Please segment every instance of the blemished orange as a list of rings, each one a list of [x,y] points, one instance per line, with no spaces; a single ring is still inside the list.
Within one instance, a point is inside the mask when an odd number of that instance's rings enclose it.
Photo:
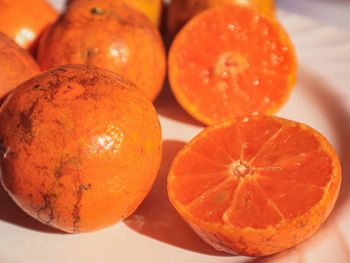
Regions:
[[[6,99],[0,111],[0,162],[2,173],[1,182],[13,200],[27,213],[41,222],[58,229],[72,233],[90,232],[110,226],[129,216],[138,206],[149,192],[157,174],[161,159],[161,133],[160,124],[153,104],[145,97],[144,93],[131,82],[115,72],[87,65],[66,65],[39,74],[21,84]]]
[[[0,32],[0,93],[0,105],[7,94],[23,81],[27,79],[40,72],[38,65],[32,57],[27,51],[22,48],[15,42],[6,35]]]
[[[37,59],[39,66],[44,70],[64,64],[83,64],[94,65],[114,71],[128,78],[144,91],[147,97],[153,101],[159,93],[162,88],[166,72],[166,58],[164,45],[159,31],[148,18],[121,2],[90,0],[85,0],[81,2],[73,2],[67,10],[55,24],[45,31],[39,43]]]
[[[121,2],[121,1],[138,11],[142,13],[150,19],[154,24],[154,25],[159,26],[160,24],[162,14],[163,0],[131,0],[133,1],[127,0],[99,0],[102,1],[111,1],[115,2],[117,1]],[[82,2],[86,0],[68,0],[67,5],[69,5],[73,3],[74,2]]]
[[[1,12],[0,21],[0,31],[4,33],[14,40],[20,46],[32,53],[34,52],[39,38],[44,29],[58,18],[58,13],[50,4],[50,3],[44,0],[0,0],[0,8]]]
[[[294,246],[310,237],[320,226],[332,211],[338,195],[341,179],[341,167],[336,153],[324,136],[307,125],[273,116],[259,115],[250,117],[239,118],[206,128],[183,148],[174,159],[168,175],[168,193],[170,201],[179,213],[204,240],[215,248],[229,253],[250,256],[261,256],[273,254]]]
[[[215,124],[232,118],[257,114],[274,114],[286,103],[296,82],[297,68],[297,61],[295,49],[287,33],[279,22],[274,17],[268,16],[255,9],[239,5],[230,5],[221,7],[212,8],[197,15],[192,19],[179,31],[171,45],[168,56],[168,71],[170,86],[177,100],[188,113],[198,120],[209,125]]]
[[[264,12],[269,15],[274,16],[276,7],[275,6],[275,0],[172,0],[168,9],[167,16],[167,29],[169,36],[173,37],[184,24],[197,14],[201,12],[210,8],[221,6],[229,4],[238,4],[248,6],[252,8],[256,8]]]

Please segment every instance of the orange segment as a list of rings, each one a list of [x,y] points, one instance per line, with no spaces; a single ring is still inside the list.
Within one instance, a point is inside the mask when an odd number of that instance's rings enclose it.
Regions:
[[[334,150],[325,137],[310,127],[293,121],[265,115],[258,115],[229,121],[205,129],[185,146],[175,157],[168,175],[168,189],[169,199],[179,213],[204,240],[219,250],[251,256],[259,256],[272,254],[296,245],[311,236],[328,216],[333,208],[339,192],[341,177],[340,163]]]
[[[266,198],[265,193],[257,186],[253,180],[246,180],[241,182],[241,186],[235,194],[235,200],[230,208],[224,216],[227,220],[227,224],[228,223],[242,228],[249,227],[257,229],[264,228],[272,224],[275,225],[279,223],[283,218],[280,213],[278,209],[276,209],[274,204],[270,200]]]
[[[273,164],[274,165],[258,172],[260,176],[280,179],[294,182],[298,182],[311,185],[323,187],[327,185],[331,177],[332,160],[325,152],[313,151],[308,153],[288,158],[284,158]]]
[[[238,180],[226,180],[222,183],[216,186],[211,188],[196,199],[190,204],[189,208],[189,212],[195,216],[200,217],[206,221],[215,223],[219,222],[223,223],[223,215],[226,210],[230,206],[233,195],[235,190],[238,185]]]
[[[304,129],[299,125],[297,126],[293,126],[285,127],[269,141],[266,144],[253,160],[253,165],[258,166],[263,166],[270,165],[281,158],[285,158],[305,153],[309,151],[317,150],[321,146],[320,143],[313,133],[312,131]]]
[[[268,178],[260,177],[262,178],[257,178],[257,180],[264,192],[276,206],[286,219],[293,219],[304,214],[310,210],[316,204],[323,198],[324,189],[320,187],[305,184],[301,184],[297,182],[293,182],[281,180],[274,178]]]
[[[181,105],[195,118],[207,124],[213,124],[234,117],[250,115],[254,113],[265,113],[270,114],[275,112],[285,103],[295,83],[297,62],[294,48],[286,32],[275,18],[267,16],[257,10],[238,5],[229,5],[208,10],[197,15],[185,25],[175,38],[171,46],[168,59],[170,84],[175,96]]]
[[[201,174],[183,174],[177,178],[177,181],[173,185],[174,190],[178,193],[177,197],[179,201],[183,204],[188,204],[200,196],[208,190],[218,185],[227,179],[228,174],[222,173],[203,173]]]
[[[248,161],[252,158],[257,155],[258,152],[264,144],[268,141],[281,129],[282,125],[281,123],[277,122],[272,119],[266,119],[268,120],[262,119],[264,120],[256,120],[255,122],[247,121],[243,121],[237,124],[237,128],[239,131],[239,139],[241,143],[242,154],[241,156],[242,160]]]

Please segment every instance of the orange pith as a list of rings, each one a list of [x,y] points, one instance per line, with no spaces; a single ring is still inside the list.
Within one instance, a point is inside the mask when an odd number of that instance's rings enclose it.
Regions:
[[[253,9],[246,7],[230,5],[209,10],[198,15],[185,25],[175,38],[170,49],[168,62],[169,70],[169,78],[172,89],[178,101],[193,117],[206,124],[214,124],[230,118],[255,114],[273,114],[286,102],[296,81],[296,74],[297,62],[294,48],[286,32],[275,18],[269,17]]]
[[[330,213],[336,200],[340,186],[341,172],[339,161],[333,149],[323,136],[308,126],[288,120],[260,115],[252,117],[238,119],[205,129],[202,133],[193,139],[176,157],[169,172],[168,183],[169,199],[180,214],[204,240],[219,250],[251,256],[261,256],[275,253],[298,244],[313,234]]]

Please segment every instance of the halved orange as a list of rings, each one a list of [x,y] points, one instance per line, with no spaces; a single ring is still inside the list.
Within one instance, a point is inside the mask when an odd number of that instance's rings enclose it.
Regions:
[[[277,19],[253,8],[232,4],[207,10],[197,15],[182,28],[175,38],[169,51],[168,61],[170,85],[177,100],[190,115],[206,124],[215,124],[231,118],[256,114],[273,114],[286,102],[296,81],[297,67],[296,53],[292,43],[287,33]]]
[[[173,162],[168,175],[168,193],[170,201],[179,213],[205,241],[217,249],[230,253],[251,256],[260,256],[272,254],[294,246],[308,238],[316,231],[332,211],[338,195],[341,179],[341,167],[336,153],[324,136],[307,125],[273,116],[258,115],[229,121],[205,129],[193,139],[178,153]]]

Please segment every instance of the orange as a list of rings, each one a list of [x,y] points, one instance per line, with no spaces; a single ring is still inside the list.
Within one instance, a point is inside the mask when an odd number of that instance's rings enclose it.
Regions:
[[[181,27],[189,20],[197,14],[201,12],[210,8],[215,7],[221,6],[229,4],[238,4],[248,6],[252,8],[257,8],[262,11],[269,15],[274,16],[275,14],[275,0],[172,0],[168,10],[167,17],[167,26],[168,32],[170,36],[174,36]]]
[[[259,115],[257,116],[234,119],[205,129],[185,146],[174,159],[168,175],[168,193],[170,201],[179,213],[205,241],[217,249],[230,253],[251,256],[262,256],[272,254],[294,246],[308,238],[316,231],[329,215],[337,199],[341,178],[341,167],[336,153],[325,137],[310,127],[293,121],[271,116]]]
[[[154,100],[162,88],[165,76],[166,64],[165,49],[158,29],[143,15],[122,3],[118,2],[91,0],[86,0],[72,4],[56,23],[45,32],[39,43],[37,60],[40,67],[44,70],[64,64],[83,64],[94,65],[112,70],[125,76],[142,89],[150,100]]]
[[[31,52],[34,53],[36,46],[36,44],[42,32],[47,26],[55,21],[58,17],[58,13],[46,0],[0,0],[0,8],[1,12],[0,21],[0,31],[4,33],[14,40],[22,47]]]
[[[28,52],[23,49],[14,42],[14,41],[4,34],[0,32],[0,92],[0,105],[6,95],[19,84],[23,81],[40,72],[37,64]]]
[[[131,7],[147,16],[154,24],[154,25],[159,26],[160,24],[161,17],[162,13],[162,7],[163,1],[161,0],[131,0],[133,1],[127,0],[110,0],[114,2],[119,1],[119,2],[123,1],[123,2]],[[70,5],[74,2],[79,2],[79,4],[86,0],[68,0],[67,4]],[[111,1],[109,0],[101,0],[104,1]]]
[[[135,0],[133,1],[126,1],[126,3],[130,5],[130,6],[143,13],[148,17],[150,18],[153,23],[157,26],[160,26],[162,11],[163,0]]]
[[[273,114],[286,102],[296,81],[297,67],[297,61],[294,47],[286,32],[277,20],[249,7],[229,5],[210,9],[199,14],[184,26],[174,39],[168,55],[168,73],[171,88],[177,100],[188,113],[201,122],[211,125],[231,118],[256,114]]]
[[[149,192],[157,174],[161,158],[161,133],[160,126],[154,106],[137,87],[128,80],[116,73],[93,66],[75,65],[66,65],[39,74],[18,86],[7,98],[0,111],[0,166],[2,173],[1,182],[12,198],[25,212],[41,222],[64,231],[75,233],[94,231],[114,224],[127,217],[135,210]]]

